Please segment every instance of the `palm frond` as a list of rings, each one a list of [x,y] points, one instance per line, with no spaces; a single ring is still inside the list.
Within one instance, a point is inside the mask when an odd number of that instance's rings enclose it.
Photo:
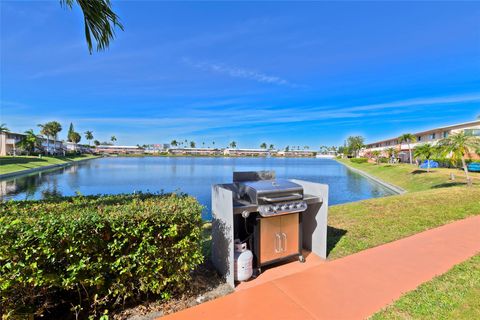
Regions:
[[[97,51],[102,51],[109,47],[110,41],[114,39],[115,35],[115,27],[117,27],[123,31],[124,29],[122,24],[120,23],[119,18],[112,10],[110,0],[60,0],[61,5],[71,9],[76,2],[79,5],[83,13],[85,33],[86,40],[90,54],[93,52],[93,44],[92,37],[95,39]]]

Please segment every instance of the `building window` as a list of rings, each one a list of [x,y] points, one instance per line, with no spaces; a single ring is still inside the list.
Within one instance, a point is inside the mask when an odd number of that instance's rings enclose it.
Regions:
[[[444,131],[442,136],[444,137],[442,138],[447,138],[449,134],[448,131]]]
[[[422,137],[421,136],[417,136],[417,141],[421,141],[422,139]]]
[[[465,135],[474,136],[480,136],[480,129],[466,129],[464,130],[465,134]]]
[[[436,139],[436,135],[437,134],[433,133],[429,136],[430,140],[432,140]]]

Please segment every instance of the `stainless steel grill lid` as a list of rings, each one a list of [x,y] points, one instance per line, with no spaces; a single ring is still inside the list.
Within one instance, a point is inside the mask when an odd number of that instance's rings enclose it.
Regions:
[[[251,203],[258,204],[271,203],[278,202],[299,200],[303,199],[303,187],[290,181],[281,179],[274,180],[270,180],[248,181],[238,182],[239,193],[240,197],[250,201]]]

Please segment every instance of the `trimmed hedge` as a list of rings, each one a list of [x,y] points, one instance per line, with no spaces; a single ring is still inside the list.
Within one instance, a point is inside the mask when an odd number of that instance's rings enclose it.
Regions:
[[[8,202],[0,204],[0,278],[1,314],[16,317],[31,315],[39,316],[54,310],[63,310],[61,318],[65,319],[67,313],[82,317],[99,317],[107,309],[126,302],[152,295],[168,298],[175,293],[180,293],[187,287],[191,271],[202,262],[201,241],[202,224],[201,215],[202,207],[195,198],[184,195],[137,194],[133,195],[67,197],[54,200]]]
[[[354,163],[360,164],[361,163],[366,163],[368,162],[368,158],[351,158],[350,161]]]

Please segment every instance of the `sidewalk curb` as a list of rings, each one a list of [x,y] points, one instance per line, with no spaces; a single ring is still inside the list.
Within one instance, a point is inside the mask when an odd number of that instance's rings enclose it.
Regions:
[[[403,194],[408,192],[406,190],[402,188],[384,181],[365,172],[359,169],[353,167],[349,165],[335,159],[336,162],[341,164],[343,165],[354,172],[355,172],[385,187],[398,194]]]

